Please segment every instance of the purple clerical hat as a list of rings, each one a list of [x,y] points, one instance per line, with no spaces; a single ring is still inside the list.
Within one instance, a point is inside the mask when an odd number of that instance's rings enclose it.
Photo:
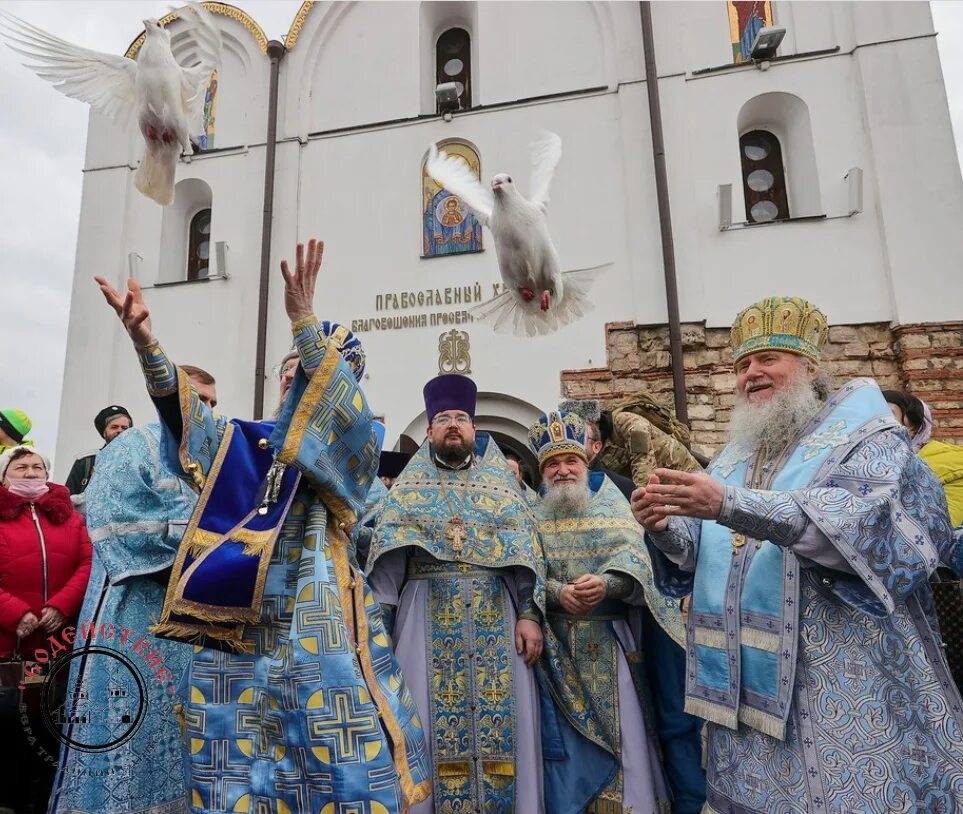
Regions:
[[[450,410],[462,410],[474,419],[475,414],[477,390],[475,383],[469,377],[459,374],[444,374],[436,377],[428,382],[425,386],[423,392],[428,421],[431,422],[435,415],[440,412]]]
[[[413,455],[409,453],[390,451],[382,451],[379,460],[378,476],[383,477],[398,478]]]

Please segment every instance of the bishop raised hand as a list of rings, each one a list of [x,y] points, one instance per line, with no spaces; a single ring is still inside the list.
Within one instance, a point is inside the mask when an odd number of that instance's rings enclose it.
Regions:
[[[313,238],[308,241],[306,258],[304,243],[297,243],[295,271],[291,273],[287,260],[282,259],[280,266],[285,285],[284,300],[287,314],[291,322],[295,323],[313,315],[313,303],[318,275],[322,262],[324,247],[323,241]]]
[[[150,313],[144,301],[141,287],[136,278],[130,277],[127,281],[127,291],[124,297],[103,277],[95,276],[95,280],[108,303],[120,319],[136,347],[144,347],[152,343],[154,339],[152,332]]]

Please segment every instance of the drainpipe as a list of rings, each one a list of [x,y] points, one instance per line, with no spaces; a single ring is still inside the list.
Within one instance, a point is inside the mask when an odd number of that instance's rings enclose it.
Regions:
[[[665,158],[661,111],[653,34],[650,2],[643,0],[639,3],[649,111],[664,270],[669,332],[671,365],[673,381],[675,411],[677,419],[688,425],[689,421],[687,407],[675,259]]]
[[[277,134],[279,64],[286,52],[285,45],[275,39],[267,43],[267,54],[270,59],[269,100],[265,154],[265,168],[258,310],[253,420],[260,420],[263,416],[266,370],[265,370],[270,271]]]

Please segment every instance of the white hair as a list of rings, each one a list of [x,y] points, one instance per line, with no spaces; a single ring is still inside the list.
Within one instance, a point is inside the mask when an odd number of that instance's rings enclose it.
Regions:
[[[820,371],[808,360],[802,360],[798,370],[782,389],[774,391],[771,399],[760,404],[754,404],[748,401],[744,394],[737,393],[730,424],[730,440],[738,446],[753,450],[764,449],[774,453],[782,450],[821,409],[823,401],[830,392],[829,376]]]
[[[586,510],[591,500],[592,495],[588,483],[588,473],[586,468],[577,482],[552,483],[551,479],[545,479],[545,494],[542,499],[544,508],[551,514],[561,516],[579,515]]]

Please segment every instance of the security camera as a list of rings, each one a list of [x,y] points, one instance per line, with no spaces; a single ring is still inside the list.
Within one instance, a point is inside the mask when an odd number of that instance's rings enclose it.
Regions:
[[[448,82],[438,84],[435,89],[436,104],[438,113],[445,114],[459,110],[461,106],[459,98],[458,88],[456,82]]]

